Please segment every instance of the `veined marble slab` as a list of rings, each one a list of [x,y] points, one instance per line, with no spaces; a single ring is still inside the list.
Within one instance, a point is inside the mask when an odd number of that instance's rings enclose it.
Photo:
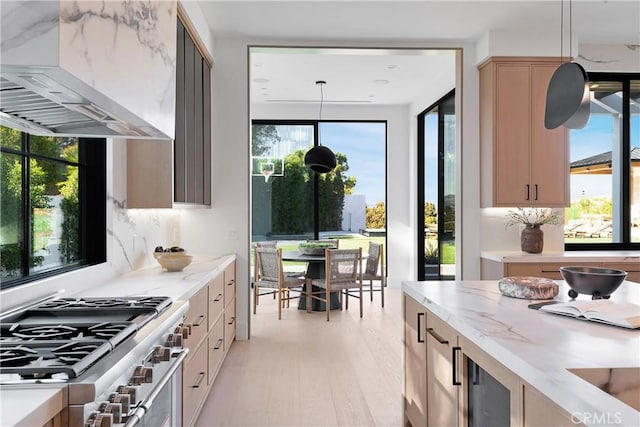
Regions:
[[[52,0],[8,1],[4,0],[1,7],[0,48],[3,66],[24,67],[19,69],[60,70],[54,75],[64,87],[72,80],[74,89],[78,80],[105,96],[109,101],[123,107],[164,133],[170,139],[175,133],[175,119],[177,2],[173,0],[140,1],[136,0],[109,1],[89,0],[80,1]]]
[[[640,368],[640,330],[632,330],[569,318],[529,309],[528,305],[537,301],[516,299],[501,295],[497,280],[488,281],[402,282],[403,291],[420,303],[488,354],[545,395],[570,414],[575,414],[577,419],[586,421],[582,414],[610,414],[611,417],[592,418],[586,425],[601,425],[598,420],[620,420],[616,425],[640,426],[640,412],[570,372],[569,369],[601,368]],[[640,284],[627,281],[611,296],[611,300],[621,302],[640,302]],[[564,281],[556,281],[561,286],[557,300],[566,302],[568,287]]]

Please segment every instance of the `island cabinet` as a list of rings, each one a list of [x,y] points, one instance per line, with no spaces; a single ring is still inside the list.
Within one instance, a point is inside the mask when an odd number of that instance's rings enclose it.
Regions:
[[[194,424],[219,371],[225,356],[235,337],[235,262],[232,262],[221,272],[214,277],[189,299],[189,309],[179,330],[184,336],[183,346],[188,348],[189,352],[183,365],[183,426],[190,426]],[[228,326],[229,318],[233,319],[232,328]]]
[[[404,332],[404,414],[405,426],[421,427],[427,425],[427,359],[425,333],[426,311],[422,305],[405,294],[403,299],[404,315],[404,322],[403,326]]]
[[[458,345],[458,337],[455,331],[427,310],[426,317],[427,377],[427,426],[457,426],[459,418],[460,390],[460,381],[457,366],[459,353],[461,349]]]
[[[572,427],[577,425],[581,425],[582,414],[575,414],[572,416],[564,411],[549,399],[533,387],[525,383],[523,386],[523,415],[524,425],[528,427],[546,427],[550,426],[559,427]]]
[[[493,57],[479,66],[480,80],[480,135],[481,157],[481,203],[483,207],[521,207],[530,206],[561,207],[570,205],[568,133],[564,126],[548,131],[544,126],[544,117],[547,87],[554,72],[561,63],[558,58],[503,57]]]
[[[405,294],[404,299],[404,340],[405,344],[404,395],[404,425],[413,427],[500,426],[549,426],[580,425],[580,419],[572,420],[570,414],[560,408],[517,375],[450,326],[445,321]]]

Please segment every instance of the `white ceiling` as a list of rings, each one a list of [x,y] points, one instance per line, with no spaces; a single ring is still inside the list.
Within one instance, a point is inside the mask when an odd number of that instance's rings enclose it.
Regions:
[[[569,9],[571,5],[571,35],[582,43],[627,45],[631,48],[640,49],[640,1],[636,0],[511,1],[328,1],[235,1],[198,0],[215,38],[245,38],[267,46],[271,40],[281,43],[291,40],[292,45],[308,42],[320,46],[321,42],[372,46],[393,43],[467,41],[476,41],[489,30],[527,32],[554,32],[560,37],[560,12],[563,4],[565,12],[565,37],[568,37]],[[396,51],[361,49],[351,50],[282,50],[263,49],[253,51],[251,57],[251,102],[317,102],[321,96],[315,80],[327,80],[323,98],[328,102],[367,104],[407,104],[438,74],[451,72],[453,61],[452,51],[426,51],[408,50]]]

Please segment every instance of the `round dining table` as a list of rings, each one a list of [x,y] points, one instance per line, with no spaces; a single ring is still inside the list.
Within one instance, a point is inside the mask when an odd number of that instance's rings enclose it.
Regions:
[[[303,262],[308,264],[307,265],[305,276],[312,279],[321,279],[325,278],[325,262],[326,258],[324,254],[320,255],[312,255],[304,254],[299,251],[284,251],[282,254],[283,261]],[[338,292],[332,292],[330,296],[330,309],[332,310],[341,308]],[[325,302],[314,299],[312,299],[312,311],[325,311]],[[302,310],[306,310],[306,298],[300,298],[298,309]],[[314,286],[312,291],[319,291],[322,289]]]

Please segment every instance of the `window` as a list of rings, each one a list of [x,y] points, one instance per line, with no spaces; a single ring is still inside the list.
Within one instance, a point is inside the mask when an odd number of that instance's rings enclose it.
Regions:
[[[570,131],[570,172],[571,206],[565,211],[565,249],[570,250],[599,249],[636,249],[640,247],[640,75],[589,73],[591,97],[591,115],[585,128]]]
[[[85,265],[104,261],[106,257],[106,156],[105,139],[35,136],[8,127],[0,126],[0,178],[1,182],[0,205],[0,270],[1,288],[6,288],[52,275]]]
[[[373,240],[384,243],[386,230],[386,121],[272,121],[254,120],[252,124],[252,167],[251,176],[252,241],[270,240],[291,241],[290,249],[296,249],[296,240],[315,239],[331,237],[350,240],[355,247],[360,246],[367,249],[368,241]],[[304,164],[304,157],[307,151],[318,142],[318,134],[322,145],[331,148],[337,156],[338,166],[332,172],[319,175],[310,171]]]

